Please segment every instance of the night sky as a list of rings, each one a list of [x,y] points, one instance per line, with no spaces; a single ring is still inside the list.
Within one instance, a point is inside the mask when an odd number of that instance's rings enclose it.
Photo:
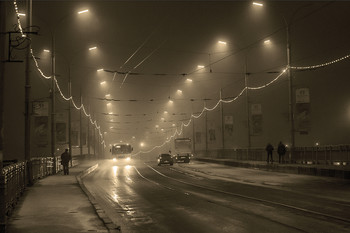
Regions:
[[[100,126],[107,145],[121,141],[135,143],[135,149],[140,142],[145,142],[148,149],[161,144],[191,119],[191,114],[199,114],[205,105],[211,109],[220,99],[220,89],[223,100],[232,100],[244,89],[246,75],[249,87],[259,87],[271,82],[287,67],[287,40],[286,25],[290,27],[291,67],[319,65],[336,60],[350,54],[349,34],[350,14],[350,3],[345,1],[332,2],[324,1],[265,1],[263,7],[254,5],[249,1],[56,1],[33,1],[33,30],[39,33],[32,36],[32,48],[40,67],[46,75],[51,76],[50,53],[42,51],[46,49],[52,51],[52,38],[55,38],[56,66],[56,77],[63,94],[68,96],[68,79],[70,74],[72,82],[72,95],[76,103],[80,105],[80,92],[86,108]],[[313,146],[317,142],[323,145],[347,144],[350,127],[349,58],[322,68],[292,71],[294,99],[296,89],[307,88],[311,94],[307,109],[307,120],[302,129],[296,131],[296,146]],[[288,78],[284,73],[276,82],[260,90],[249,90],[249,105],[258,104],[262,106],[261,131],[256,134],[252,131],[252,147],[264,147],[268,140],[276,143],[280,140],[290,144],[288,112]],[[233,116],[233,132],[225,138],[227,148],[246,148],[247,121],[246,96],[244,92],[241,97],[229,104],[224,104],[223,116]],[[24,64],[6,64],[5,100],[14,99],[9,88],[18,86],[18,90],[23,90]],[[33,63],[31,75],[32,81],[32,100],[48,99],[51,80],[45,80],[39,73]],[[207,114],[209,129],[216,130],[216,141],[210,145],[213,150],[221,147],[220,107]],[[184,127],[185,135],[192,137],[192,132],[205,132],[204,115],[188,127]],[[11,28],[16,22],[16,14],[11,0],[7,2],[7,27]],[[11,104],[5,104],[5,121],[22,111],[23,100],[18,97],[18,110],[7,110]],[[57,92],[57,111],[64,112],[68,105]],[[13,58],[24,59],[24,52],[18,50],[13,53]],[[25,1],[18,1],[19,12],[25,11]],[[73,122],[79,120],[79,111],[73,111]],[[9,78],[14,75],[21,77],[18,82]],[[83,9],[90,9],[86,14],[76,14]],[[21,21],[25,26],[26,18],[21,16]],[[88,49],[97,46],[95,50]],[[227,42],[222,44],[217,41]]]

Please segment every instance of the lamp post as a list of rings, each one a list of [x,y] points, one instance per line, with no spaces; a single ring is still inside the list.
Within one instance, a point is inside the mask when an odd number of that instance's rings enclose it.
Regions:
[[[53,156],[53,173],[56,173],[56,165],[57,167],[55,154],[56,150],[56,142],[55,144],[56,139],[56,135],[55,116],[56,112],[55,105],[55,99],[56,71],[56,61],[55,40],[55,27],[52,31],[51,36],[51,40],[52,46],[51,51],[51,97],[50,95],[51,103],[51,156]],[[70,69],[69,72],[69,91],[71,95]],[[66,15],[59,20],[59,24],[60,23],[70,15]],[[71,118],[70,109],[71,105],[69,103],[69,119]],[[84,13],[89,11],[88,10],[78,12],[78,14]],[[69,142],[69,148],[71,154],[71,148],[71,140]],[[70,137],[70,119],[69,122],[69,139],[71,139]]]

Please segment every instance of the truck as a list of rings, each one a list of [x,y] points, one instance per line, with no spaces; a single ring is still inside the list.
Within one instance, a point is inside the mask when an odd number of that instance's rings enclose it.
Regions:
[[[178,138],[174,139],[174,157],[176,162],[180,162],[189,163],[193,155],[192,152],[192,142],[190,138]]]

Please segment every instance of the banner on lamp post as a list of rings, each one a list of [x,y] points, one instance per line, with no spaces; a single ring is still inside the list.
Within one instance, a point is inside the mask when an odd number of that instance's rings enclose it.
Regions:
[[[262,105],[260,104],[251,104],[251,134],[254,135],[261,135],[263,131],[262,122],[263,119],[262,114]]]
[[[310,119],[310,95],[309,88],[298,88],[300,89],[296,89],[296,100],[295,111],[296,131],[297,131],[301,134],[307,134],[310,130],[311,126]]]

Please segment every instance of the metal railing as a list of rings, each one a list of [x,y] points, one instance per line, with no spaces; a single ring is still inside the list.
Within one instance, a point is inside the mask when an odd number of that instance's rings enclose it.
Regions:
[[[0,230],[5,229],[6,223],[6,218],[10,215],[17,203],[20,197],[23,193],[27,185],[33,184],[36,180],[41,179],[47,176],[54,174],[54,170],[57,173],[62,170],[61,161],[60,157],[38,157],[30,159],[27,163],[23,162],[20,162],[9,164],[3,168],[0,174]],[[79,161],[85,158],[85,155],[81,156],[73,156],[71,166],[79,165]],[[56,169],[54,169],[54,164],[56,164]]]
[[[304,147],[295,147],[294,152],[292,156],[290,156],[288,149],[285,156],[285,160],[291,163],[310,164],[318,164],[341,165],[350,165],[350,145],[332,145],[330,146]],[[197,151],[195,156],[202,157],[218,158],[227,159],[239,160],[244,161],[244,160],[257,161],[266,161],[266,152],[264,148],[253,148],[248,150],[246,149],[229,149],[207,150]],[[277,148],[276,147],[273,154],[274,160],[278,160]]]

